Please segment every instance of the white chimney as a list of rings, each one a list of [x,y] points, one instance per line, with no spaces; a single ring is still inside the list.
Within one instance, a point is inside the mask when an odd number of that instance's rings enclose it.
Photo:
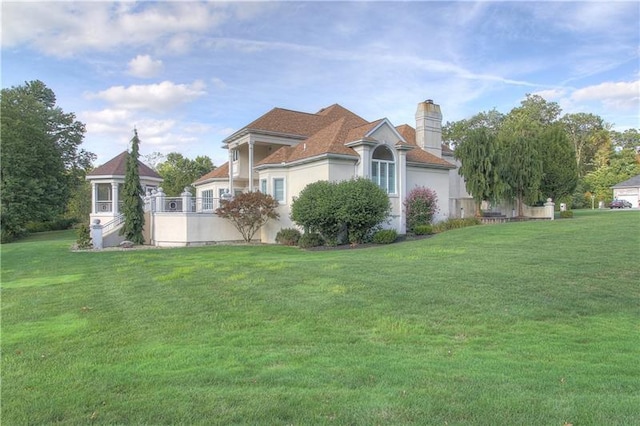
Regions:
[[[416,115],[416,144],[428,152],[442,158],[442,114],[439,105],[435,104],[429,99],[418,104]]]

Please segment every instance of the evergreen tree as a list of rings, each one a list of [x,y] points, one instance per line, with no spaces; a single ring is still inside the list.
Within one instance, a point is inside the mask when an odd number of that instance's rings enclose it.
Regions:
[[[578,173],[574,147],[568,138],[562,126],[558,123],[554,123],[546,128],[542,133],[540,141],[540,152],[543,164],[543,175],[540,190],[544,198],[550,197],[557,202],[562,199],[566,199],[575,191],[578,181]]]
[[[127,159],[125,181],[122,197],[123,205],[124,225],[119,233],[126,239],[136,244],[144,244],[143,230],[144,226],[144,209],[142,197],[143,193],[140,182],[139,171],[139,140],[137,130],[134,129],[134,136],[131,141],[131,151]]]

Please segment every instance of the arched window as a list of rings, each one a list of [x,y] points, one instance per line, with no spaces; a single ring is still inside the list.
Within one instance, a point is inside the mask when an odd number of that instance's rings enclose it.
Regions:
[[[388,193],[392,194],[396,192],[395,184],[396,180],[396,173],[395,160],[392,152],[386,145],[380,145],[373,151],[371,170],[371,179]]]

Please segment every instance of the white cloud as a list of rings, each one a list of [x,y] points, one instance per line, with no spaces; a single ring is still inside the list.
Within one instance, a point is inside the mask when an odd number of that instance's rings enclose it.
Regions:
[[[142,85],[133,85],[128,87],[120,86],[115,86],[97,93],[90,93],[86,96],[91,99],[95,98],[104,100],[120,109],[149,110],[159,112],[165,112],[173,109],[179,105],[190,102],[206,94],[205,85],[202,81],[197,80],[191,84],[176,84],[169,81],[165,81],[158,84]]]
[[[250,12],[246,10],[246,4],[211,2],[102,2],[98,1],[82,2],[4,2],[2,6],[2,47],[29,45],[44,53],[59,57],[67,57],[88,51],[103,51],[125,46],[150,46],[180,52],[188,50],[202,35],[215,30],[227,22],[254,18],[265,11],[270,11],[274,6],[257,4],[250,7]]]
[[[156,60],[152,59],[150,55],[138,55],[128,63],[128,73],[134,76],[142,78],[150,78],[156,76],[163,68],[163,62],[160,60]]]
[[[640,107],[640,80],[628,82],[606,82],[596,85],[590,86],[575,90],[571,95],[571,99],[577,101],[600,101],[605,107],[621,111],[634,109],[636,112]]]
[[[566,96],[567,91],[566,89],[554,88],[555,89],[550,89],[533,92],[532,94],[540,96],[548,101],[556,101]]]
[[[132,126],[133,117],[129,111],[121,109],[105,109],[100,111],[86,111],[78,114],[79,119],[86,124],[87,132],[91,134],[95,133],[120,134],[125,129],[130,129]]]

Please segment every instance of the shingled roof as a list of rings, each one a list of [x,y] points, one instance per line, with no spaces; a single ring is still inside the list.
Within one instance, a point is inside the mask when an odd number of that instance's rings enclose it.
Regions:
[[[612,188],[616,189],[617,188],[640,187],[640,175],[637,175],[629,179],[619,183],[611,187]]]
[[[229,163],[227,162],[222,165],[216,168],[210,172],[199,178],[194,184],[204,183],[204,182],[217,179],[224,179],[228,178],[229,174]]]
[[[252,132],[258,133],[263,132],[299,138],[301,142],[292,147],[284,146],[256,164],[256,166],[275,165],[294,162],[323,155],[343,155],[357,158],[358,153],[344,144],[362,139],[386,119],[369,122],[338,104],[334,104],[313,114],[279,108],[273,109],[225,139],[223,143],[228,143],[241,135]],[[407,162],[442,168],[454,168],[452,164],[418,147],[416,143],[415,129],[407,125],[395,128],[406,141],[406,145],[412,146],[416,148],[407,152]],[[214,171],[200,178],[196,183],[201,183],[211,179],[228,177],[229,171],[228,162]]]
[[[128,151],[124,151],[109,161],[87,173],[87,176],[120,176],[124,177],[126,174],[126,165],[129,155]],[[162,177],[155,171],[140,161],[138,159],[138,171],[140,177],[147,177],[151,178],[162,179]]]

